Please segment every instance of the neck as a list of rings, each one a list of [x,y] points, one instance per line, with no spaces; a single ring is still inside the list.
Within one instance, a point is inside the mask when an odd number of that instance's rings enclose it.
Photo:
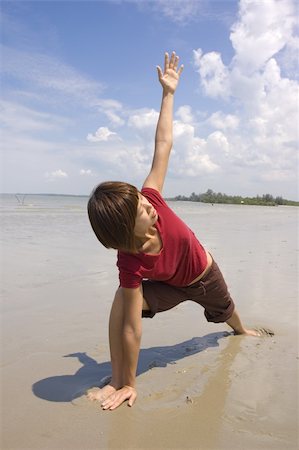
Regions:
[[[156,234],[156,230],[154,226],[152,226],[147,232],[146,234],[141,236],[139,235],[135,235],[136,243],[136,245],[138,249],[140,252],[144,252],[148,251],[152,243],[152,239],[154,238]]]

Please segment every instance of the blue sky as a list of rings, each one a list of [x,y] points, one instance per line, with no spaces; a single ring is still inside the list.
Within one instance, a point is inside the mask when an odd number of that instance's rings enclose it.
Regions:
[[[154,136],[161,98],[161,89],[157,79],[156,64],[162,65],[164,52],[175,50],[185,66],[175,100],[174,131],[174,145],[164,190],[166,196],[204,192],[209,188],[229,194],[253,195],[267,193],[293,199],[298,198],[298,24],[295,3],[291,0],[250,0],[232,1],[178,0],[134,1],[1,1],[1,64],[2,92],[1,97],[2,161],[1,192],[89,194],[96,183],[109,179],[128,181],[140,187],[149,170],[154,147]]]

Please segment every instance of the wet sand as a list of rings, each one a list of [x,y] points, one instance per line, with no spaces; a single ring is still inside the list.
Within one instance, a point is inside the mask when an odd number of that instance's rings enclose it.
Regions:
[[[298,209],[290,207],[269,207],[209,205],[176,202],[171,204],[181,217],[190,225],[221,267],[243,321],[249,326],[271,328],[276,336],[264,338],[233,337],[227,324],[210,324],[206,322],[201,307],[188,302],[170,311],[143,321],[143,336],[137,378],[138,399],[133,409],[124,405],[114,412],[102,411],[98,404],[89,402],[83,394],[87,389],[100,383],[110,372],[108,338],[108,317],[113,293],[118,284],[114,252],[103,249],[91,234],[85,211],[86,199],[61,197],[46,198],[31,196],[26,199],[25,205],[18,206],[15,199],[6,197],[2,203],[1,246],[2,341],[1,352],[1,404],[2,422],[1,450],[43,449],[177,449],[221,450],[228,449],[257,450],[261,449],[294,450],[298,448],[298,281]]]

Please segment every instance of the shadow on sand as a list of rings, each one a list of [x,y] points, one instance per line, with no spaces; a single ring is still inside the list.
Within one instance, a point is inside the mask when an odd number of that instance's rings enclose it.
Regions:
[[[84,394],[88,388],[96,386],[102,386],[107,383],[107,378],[111,373],[111,366],[110,362],[105,362],[99,363],[90,357],[84,352],[79,352],[63,356],[66,357],[76,357],[83,366],[73,375],[59,375],[46,378],[36,382],[32,387],[32,391],[36,396],[45,400],[57,402],[70,402]],[[218,340],[231,335],[231,333],[225,332],[214,332],[201,337],[195,337],[187,341],[171,346],[157,347],[153,347],[146,349],[141,349],[138,363],[137,376],[155,367],[165,367],[169,364],[174,364],[179,360],[191,355],[201,352],[209,348],[219,346]]]

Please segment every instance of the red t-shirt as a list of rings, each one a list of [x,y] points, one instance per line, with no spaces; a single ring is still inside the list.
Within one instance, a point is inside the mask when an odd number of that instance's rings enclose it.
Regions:
[[[118,254],[117,264],[119,271],[120,286],[127,288],[135,288],[139,286],[144,278],[158,281],[162,281],[168,284],[176,286],[185,286],[191,283],[199,274],[203,272],[207,264],[207,258],[205,250],[188,226],[172,211],[161,196],[159,192],[151,188],[144,188],[141,192],[154,207],[158,214],[158,219],[155,224],[161,238],[162,244],[162,248],[159,254],[151,254],[141,253],[135,254],[119,251]]]

